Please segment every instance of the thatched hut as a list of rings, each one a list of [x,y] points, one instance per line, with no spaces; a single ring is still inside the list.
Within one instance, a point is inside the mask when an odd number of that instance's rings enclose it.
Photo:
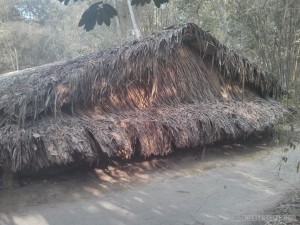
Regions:
[[[0,168],[16,173],[20,171],[33,173],[42,169],[84,162],[93,165],[98,165],[112,157],[130,158],[134,155],[147,156],[169,154],[173,149],[192,147],[210,144],[223,139],[236,138],[258,131],[262,131],[276,123],[289,111],[276,100],[282,93],[281,86],[274,76],[243,57],[235,53],[220,43],[209,33],[192,24],[186,24],[181,26],[169,28],[142,39],[133,41],[124,45],[72,60],[42,66],[6,74],[0,76]]]

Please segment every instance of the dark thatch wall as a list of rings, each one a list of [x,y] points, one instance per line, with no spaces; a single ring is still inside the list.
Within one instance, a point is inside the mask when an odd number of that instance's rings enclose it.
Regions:
[[[74,162],[86,162],[93,166],[112,157],[131,158],[135,153],[144,156],[169,154],[175,148],[182,148],[210,144],[225,138],[236,138],[257,131],[261,131],[274,124],[288,112],[276,99],[283,92],[275,77],[244,58],[236,54],[221,44],[213,37],[193,24],[186,24],[179,27],[168,29],[143,39],[77,59],[43,66],[7,74],[0,77],[0,166],[14,172],[23,171],[33,172],[56,165],[67,165]]]

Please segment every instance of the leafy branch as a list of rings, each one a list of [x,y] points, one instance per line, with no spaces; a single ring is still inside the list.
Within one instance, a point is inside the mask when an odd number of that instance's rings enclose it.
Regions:
[[[78,24],[79,27],[84,27],[82,28],[88,32],[88,31],[93,30],[96,24],[101,25],[105,24],[106,26],[110,26],[112,18],[118,15],[118,13],[116,9],[111,5],[105,2],[101,1],[93,4],[87,9],[85,11],[82,15],[80,20]],[[152,0],[131,0],[131,5],[135,6],[139,6],[139,5],[143,6],[146,4],[150,4]],[[153,0],[156,7],[160,8],[161,5],[165,3],[169,2],[169,0]],[[71,0],[58,0],[62,3],[64,3],[64,5],[68,5]],[[76,2],[80,0],[72,0]]]

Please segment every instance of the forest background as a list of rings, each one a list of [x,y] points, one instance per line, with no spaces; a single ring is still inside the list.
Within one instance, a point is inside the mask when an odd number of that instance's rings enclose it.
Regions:
[[[167,27],[188,22],[192,22],[208,31],[228,47],[245,56],[259,65],[274,73],[278,78],[283,86],[288,90],[292,99],[284,101],[300,106],[300,68],[299,64],[300,54],[300,0],[191,0],[187,1],[177,0],[172,0],[158,8],[151,4],[135,7],[131,6],[129,0],[116,0],[106,1],[117,9],[119,15],[112,19],[111,27],[103,26],[97,26],[92,31],[87,32],[77,26],[83,12],[95,1],[89,0],[75,2],[71,1],[66,7],[57,0],[1,0],[0,5],[0,74],[46,64],[56,61],[70,59],[113,46],[140,36],[146,36]]]

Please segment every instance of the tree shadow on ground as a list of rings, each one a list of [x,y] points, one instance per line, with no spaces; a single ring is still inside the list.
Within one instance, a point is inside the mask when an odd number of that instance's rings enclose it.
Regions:
[[[187,212],[195,210],[201,212],[208,199],[224,196],[227,189],[237,185],[240,189],[251,191],[266,191],[266,194],[272,194],[266,187],[267,181],[250,172],[234,171],[239,176],[248,180],[246,184],[235,178],[231,178],[221,169],[230,166],[234,167],[239,158],[252,157],[256,154],[268,151],[275,146],[271,138],[263,136],[253,136],[246,139],[232,143],[230,141],[219,143],[213,146],[207,146],[204,161],[203,160],[202,148],[198,148],[182,150],[176,150],[173,154],[162,157],[151,157],[146,160],[138,157],[129,161],[114,161],[108,170],[95,169],[86,171],[76,170],[53,176],[40,177],[33,179],[23,178],[22,188],[16,183],[0,192],[0,224],[7,225],[32,224],[46,224],[50,225],[65,224],[135,224],[142,221],[138,218],[142,215],[144,224],[150,224],[154,221],[158,220],[165,224],[175,223],[171,218],[165,218],[164,214]],[[207,193],[205,198],[200,198],[196,208],[192,210],[190,204],[195,197],[189,197],[195,190]],[[217,176],[220,181],[215,181],[213,186],[208,187],[201,181],[209,178],[201,177],[204,171],[206,177]],[[186,188],[184,178],[194,176],[198,187]],[[199,217],[188,217],[182,216],[193,224],[204,224]],[[211,219],[221,217],[208,212],[210,207],[206,206],[208,211],[204,216]],[[167,196],[169,203],[162,203],[167,199],[162,199],[154,194],[163,191],[163,195]],[[148,188],[150,181],[158,184],[150,187],[158,190],[155,192]],[[136,207],[146,208],[140,216]],[[177,179],[183,179],[176,187],[172,182]],[[172,197],[173,192],[182,204],[178,204]],[[58,212],[54,211],[59,205],[63,210]],[[224,202],[224,206],[220,206],[223,211],[228,210]],[[112,196],[119,196],[120,202],[116,201]],[[214,169],[220,169],[219,174],[215,174]],[[221,159],[223,164],[218,163]],[[138,187],[142,187],[140,192]],[[236,202],[232,198],[232,203]],[[250,166],[247,171],[251,170]]]

